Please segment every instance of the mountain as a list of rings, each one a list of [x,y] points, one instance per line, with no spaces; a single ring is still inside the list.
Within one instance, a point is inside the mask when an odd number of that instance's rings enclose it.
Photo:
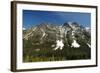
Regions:
[[[26,40],[33,40],[33,42],[31,43],[37,44],[39,44],[47,42],[52,42],[56,43],[57,40],[62,40],[64,44],[65,43],[68,43],[65,45],[70,45],[71,47],[73,42],[74,43],[82,45],[80,44],[82,43],[83,45],[83,43],[91,45],[90,44],[90,36],[91,38],[90,33],[90,29],[85,28],[79,25],[79,24],[75,22],[71,23],[73,22],[67,22],[69,23],[65,23],[62,25],[56,25],[48,23],[42,23],[39,25],[33,27],[27,30],[26,31],[25,29],[26,33],[24,33],[24,37],[22,37]],[[74,45],[73,45],[74,48],[76,46]],[[37,43],[36,42],[37,40]]]
[[[30,47],[30,49],[38,52],[41,51],[46,51],[43,53],[47,54],[48,51],[50,53],[52,50],[53,52],[58,50],[62,51],[66,51],[68,54],[69,50],[71,50],[72,49],[76,51],[77,50],[79,52],[80,52],[81,49],[81,52],[86,53],[90,54],[89,55],[89,59],[90,57],[91,41],[91,36],[90,32],[91,30],[86,28],[75,22],[67,22],[61,25],[58,25],[50,23],[42,23],[38,25],[37,25],[25,30],[23,30],[23,46],[24,48],[28,48],[26,51],[25,49],[26,53],[29,49]],[[76,53],[73,55],[77,54],[79,53],[77,53]],[[71,53],[72,55],[73,50]]]

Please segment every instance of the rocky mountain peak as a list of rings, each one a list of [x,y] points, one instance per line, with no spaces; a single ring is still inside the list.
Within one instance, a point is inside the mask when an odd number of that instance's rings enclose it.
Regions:
[[[89,31],[85,31],[87,30],[81,26],[76,22],[67,22],[62,25],[58,25],[50,23],[42,23],[38,25],[31,28],[31,31],[28,30],[30,29],[26,30],[26,34],[25,32],[24,37],[23,39],[27,40],[31,40],[32,43],[36,44],[37,41],[38,44],[42,44],[46,42],[52,43],[52,45],[50,47],[55,43],[55,47],[57,43],[56,41],[62,42],[63,45],[66,46],[64,45],[70,46],[68,45],[75,47],[74,43],[75,44],[80,47],[81,44],[83,43],[87,45],[88,44],[90,44],[90,36]],[[61,40],[63,41],[60,41]],[[63,47],[62,48],[63,50]]]

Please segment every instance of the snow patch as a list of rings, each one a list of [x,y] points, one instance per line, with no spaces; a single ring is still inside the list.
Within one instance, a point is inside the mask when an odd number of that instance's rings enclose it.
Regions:
[[[92,48],[91,47],[91,45],[87,43],[88,47]]]
[[[72,36],[74,36],[75,31],[72,31]]]
[[[60,50],[62,50],[64,45],[62,40],[56,40],[56,47],[53,49],[56,50],[60,48]]]
[[[69,26],[73,29],[75,29],[75,26],[72,25],[72,22],[69,22]]]
[[[25,30],[27,29],[23,27],[22,29]]]
[[[31,31],[35,31],[36,30],[36,26],[35,28]]]
[[[85,27],[86,30],[90,30],[90,27]]]
[[[44,33],[43,34],[41,38],[42,41],[43,38],[46,34],[44,30],[42,29],[40,30]]]
[[[72,31],[72,37],[74,40],[75,36],[74,35],[75,31]]]
[[[71,46],[72,47],[74,47],[77,48],[81,46],[75,41],[77,40],[74,40]]]

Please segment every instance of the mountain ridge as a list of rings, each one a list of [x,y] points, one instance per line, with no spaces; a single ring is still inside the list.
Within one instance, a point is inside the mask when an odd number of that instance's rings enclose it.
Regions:
[[[23,58],[24,62],[29,62],[46,61],[54,61],[69,60],[86,59],[90,59],[91,57],[91,33],[90,35],[91,30],[89,28],[89,30],[79,24],[75,22],[67,22],[61,25],[57,25],[49,23],[49,24],[47,23],[43,23],[39,25],[37,25],[25,30],[23,30],[23,56],[24,56]]]
[[[78,23],[74,22],[67,22],[69,23],[65,23],[62,25],[56,25],[48,23],[42,23],[39,25],[33,27],[27,30],[25,30],[26,32],[26,34],[24,34],[24,39],[26,39],[27,40],[31,38],[35,38],[36,36],[40,37],[38,38],[40,42],[46,41],[49,40],[49,41],[52,40],[50,41],[54,40],[56,44],[57,39],[58,40],[61,40],[62,39],[64,43],[67,39],[67,43],[68,41],[68,36],[70,39],[74,39],[72,40],[77,43],[78,46],[78,44],[76,40],[78,39],[77,36],[81,38],[81,40],[84,40],[87,34],[90,38],[90,35],[88,35],[90,31],[90,29],[88,30],[89,29],[85,29],[85,27],[80,26]],[[90,41],[86,41],[88,42]],[[91,43],[87,43],[89,44]]]

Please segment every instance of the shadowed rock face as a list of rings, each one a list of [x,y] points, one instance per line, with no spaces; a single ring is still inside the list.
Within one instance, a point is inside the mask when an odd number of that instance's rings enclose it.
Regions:
[[[59,48],[62,50],[64,46],[68,46],[76,48],[80,47],[83,43],[84,44],[90,47],[91,43],[90,45],[91,39],[90,41],[91,37],[90,32],[92,30],[85,29],[85,27],[80,26],[78,23],[74,22],[70,22],[66,23],[62,24],[64,25],[59,25],[47,23],[41,23],[40,25],[34,26],[28,29],[22,31],[26,32],[23,34],[23,38],[25,41],[29,41],[33,44],[31,45],[39,45],[43,44],[41,45],[48,43],[50,43],[49,46],[50,47],[55,50],[57,50]],[[51,46],[54,45],[53,47]]]

